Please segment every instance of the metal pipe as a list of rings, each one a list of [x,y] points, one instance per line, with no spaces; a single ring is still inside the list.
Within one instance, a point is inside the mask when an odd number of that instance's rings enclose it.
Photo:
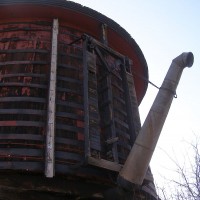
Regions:
[[[160,134],[172,102],[173,98],[176,93],[176,89],[180,79],[183,70],[185,66],[192,67],[194,59],[193,55],[190,51],[189,53],[183,53],[174,59],[173,60],[171,65],[162,84],[151,108],[148,114],[139,134],[123,167],[119,173],[118,180],[118,184],[126,189],[132,187],[136,185],[142,185],[145,175],[155,148]]]

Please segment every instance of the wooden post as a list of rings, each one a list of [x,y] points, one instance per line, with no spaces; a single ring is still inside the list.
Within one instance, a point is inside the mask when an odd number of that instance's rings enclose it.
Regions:
[[[102,24],[101,28],[102,34],[102,43],[107,46],[108,44],[107,31],[107,24]]]
[[[56,95],[56,86],[57,66],[57,55],[58,35],[58,27],[59,27],[58,23],[58,19],[54,19],[53,21],[52,36],[52,43],[51,62],[50,71],[49,90],[48,102],[47,117],[47,123],[46,142],[46,148],[45,167],[45,176],[51,178],[54,176],[55,171],[54,167],[55,163],[55,109],[56,103],[55,105]]]
[[[84,95],[84,128],[85,146],[85,157],[87,158],[91,156],[90,147],[89,127],[89,109],[88,92],[88,68],[87,64],[88,58],[87,50],[88,40],[87,37],[84,41],[83,46],[83,75],[84,81],[83,79]]]
[[[135,88],[134,81],[132,74],[126,70],[126,67],[130,68],[131,63],[132,61],[128,59],[125,59],[124,61],[124,65],[121,65],[121,74],[123,83],[123,87],[125,92],[126,105],[127,115],[128,116],[127,119],[129,127],[129,132],[131,140],[131,145],[133,145],[138,134],[141,128],[141,126],[139,114],[138,105]]]

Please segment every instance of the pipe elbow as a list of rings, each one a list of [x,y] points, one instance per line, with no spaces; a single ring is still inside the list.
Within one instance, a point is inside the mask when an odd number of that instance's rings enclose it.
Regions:
[[[191,67],[193,64],[194,60],[194,56],[192,52],[185,52],[183,53],[177,57],[173,59],[173,63],[174,62],[178,65],[184,68],[185,67]]]

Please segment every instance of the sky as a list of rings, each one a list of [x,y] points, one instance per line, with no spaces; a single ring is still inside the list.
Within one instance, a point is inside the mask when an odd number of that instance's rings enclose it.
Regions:
[[[188,143],[192,142],[194,136],[200,135],[200,91],[199,87],[200,71],[200,0],[142,0],[75,0],[73,1],[94,9],[112,19],[123,27],[135,40],[140,47],[146,59],[149,70],[149,80],[158,86],[160,86],[173,59],[183,52],[193,52],[194,56],[194,63],[192,67],[184,69],[182,77],[177,90],[178,99],[174,99],[169,113],[163,129],[151,162],[151,168],[156,182],[161,181],[161,176],[170,176],[175,169],[172,160],[173,159],[183,162],[184,154],[188,152]],[[143,122],[149,110],[158,91],[158,90],[149,84],[147,92],[139,108],[141,120]]]

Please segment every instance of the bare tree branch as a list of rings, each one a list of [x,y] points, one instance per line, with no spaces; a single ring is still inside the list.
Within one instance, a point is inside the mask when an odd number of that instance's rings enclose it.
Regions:
[[[179,178],[174,179],[170,180],[170,185],[171,185],[175,188],[173,189],[169,188],[169,184],[157,189],[160,193],[160,198],[163,200],[170,200],[168,199],[175,200],[200,200],[200,147],[198,138],[197,136],[195,142],[189,143],[187,142],[189,145],[192,150],[193,155],[192,156],[187,152],[184,156],[183,154],[184,160],[185,158],[184,163],[180,164],[177,159],[172,158],[168,153],[163,150],[170,160],[174,163],[176,168],[175,172],[178,176]]]

